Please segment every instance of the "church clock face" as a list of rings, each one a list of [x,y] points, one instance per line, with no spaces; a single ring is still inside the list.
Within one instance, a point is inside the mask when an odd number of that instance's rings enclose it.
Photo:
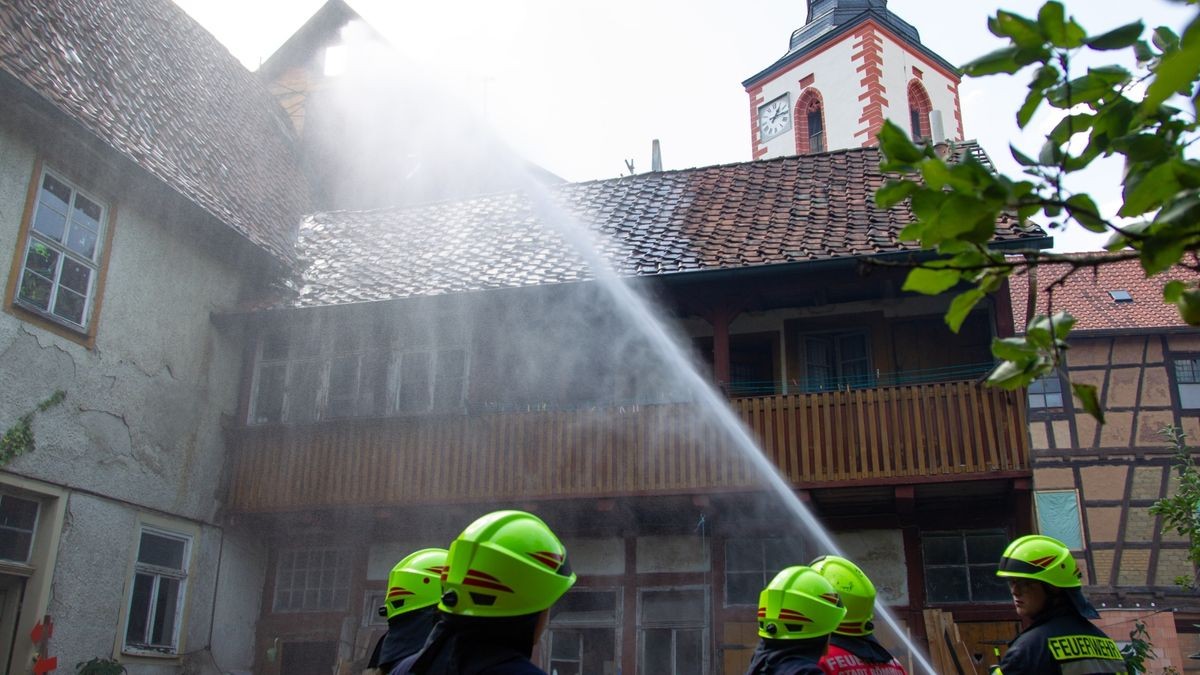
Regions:
[[[792,119],[789,94],[786,93],[760,106],[758,110],[758,123],[761,142],[765,141],[781,134],[792,128]]]

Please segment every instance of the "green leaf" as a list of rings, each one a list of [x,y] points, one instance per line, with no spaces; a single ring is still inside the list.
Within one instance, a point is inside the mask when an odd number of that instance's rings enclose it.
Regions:
[[[1154,59],[1155,55],[1148,44],[1143,40],[1138,40],[1133,46],[1135,57],[1139,65],[1147,63]]]
[[[881,208],[885,209],[890,208],[910,197],[920,187],[912,181],[896,181],[889,181],[885,186],[876,191],[875,196],[876,204]]]
[[[1081,383],[1072,383],[1071,387],[1075,396],[1080,402],[1085,410],[1102,425],[1105,423],[1104,413],[1098,398],[1097,389],[1094,385]]]
[[[1180,42],[1179,38],[1169,27],[1163,26],[1159,26],[1153,31],[1152,38],[1152,42],[1159,50],[1164,52],[1173,50],[1178,48]]]
[[[986,295],[983,291],[977,288],[972,288],[955,297],[944,317],[946,323],[954,333],[958,333],[963,323],[971,311]]]
[[[1159,136],[1151,134],[1136,134],[1115,139],[1112,144],[1112,148],[1123,155],[1133,162],[1150,162],[1169,157],[1170,145],[1167,140]]]
[[[937,269],[930,269],[922,267],[916,267],[910,271],[903,286],[903,290],[916,292],[928,295],[936,295],[952,288],[959,283],[962,274],[959,270]]]
[[[1100,51],[1121,49],[1131,46],[1137,42],[1144,30],[1144,25],[1140,20],[1120,27],[1089,39],[1084,43],[1091,49]]]
[[[1013,13],[1001,10],[988,23],[990,31],[998,37],[1009,37],[1013,43],[1023,47],[1038,46],[1042,44],[1044,40],[1041,31],[1037,22]]]
[[[1163,298],[1165,302],[1173,304],[1177,302],[1182,293],[1186,289],[1186,285],[1181,281],[1175,280],[1164,285],[1163,290]]]
[[[1038,12],[1038,23],[1041,32],[1050,42],[1060,47],[1069,47],[1064,43],[1066,39],[1066,24],[1065,11],[1062,3],[1052,1],[1044,4]]]
[[[1124,190],[1124,203],[1118,214],[1124,217],[1134,217],[1159,207],[1163,202],[1179,191],[1181,187],[1176,179],[1173,164],[1168,162],[1153,167],[1147,172],[1131,172],[1126,178]]]
[[[1190,94],[1196,80],[1200,75],[1200,45],[1191,45],[1165,55],[1154,70],[1154,78],[1147,90],[1142,103],[1143,112],[1150,113],[1155,110],[1172,95],[1176,93]]]
[[[1200,326],[1200,290],[1190,290],[1181,292],[1175,302],[1180,312],[1180,315],[1184,322],[1192,326]]]
[[[1074,195],[1067,200],[1071,216],[1089,231],[1100,233],[1107,231],[1108,227],[1104,219],[1100,216],[1098,208],[1089,195],[1083,193]]]
[[[1011,338],[998,338],[993,341],[991,349],[993,355],[998,359],[1010,361],[1016,361],[1037,356],[1037,349],[1029,344],[1024,338],[1016,337]]]
[[[880,143],[880,148],[888,161],[910,165],[920,161],[926,157],[921,149],[916,146],[905,132],[898,126],[890,121],[886,121],[878,136]]]
[[[978,77],[1001,73],[1013,74],[1020,70],[1025,64],[1018,61],[1017,57],[1020,47],[1005,47],[992,52],[967,63],[962,68],[963,72],[972,77]]]

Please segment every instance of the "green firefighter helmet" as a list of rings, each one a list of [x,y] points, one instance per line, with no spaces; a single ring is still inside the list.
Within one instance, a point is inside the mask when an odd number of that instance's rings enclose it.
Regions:
[[[807,566],[793,566],[780,571],[760,594],[757,617],[760,637],[782,639],[804,639],[824,636],[834,631],[846,616],[846,610],[833,586],[820,573]]]
[[[387,592],[384,603],[378,612],[389,620],[399,615],[436,604],[441,596],[441,575],[444,570],[448,553],[445,549],[429,548],[416,551],[401,560],[394,566],[389,575]]]
[[[874,584],[856,564],[845,558],[833,555],[818,557],[810,566],[823,576],[834,588],[846,609],[846,613],[841,623],[834,632],[839,634],[853,636],[864,636],[873,633],[874,606],[877,593]]]
[[[443,594],[438,608],[450,614],[478,617],[505,617],[537,613],[552,606],[576,581],[576,575],[571,571],[564,546],[547,525],[534,515],[520,511],[497,511],[479,518],[465,529],[450,546],[446,572],[442,576]]]
[[[1001,558],[997,576],[1009,578],[1025,578],[1040,581],[1055,587],[1066,589],[1081,587],[1081,573],[1068,547],[1056,539],[1042,535],[1027,535],[1012,541],[1005,550]]]

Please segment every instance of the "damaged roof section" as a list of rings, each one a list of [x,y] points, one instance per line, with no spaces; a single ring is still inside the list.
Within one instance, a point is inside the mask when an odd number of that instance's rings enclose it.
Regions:
[[[8,0],[0,4],[0,68],[123,155],[252,242],[287,264],[295,261],[294,229],[307,208],[308,197],[290,125],[263,85],[216,40],[170,0]]]
[[[525,193],[508,193],[402,209],[328,212],[310,216],[301,227],[301,254],[309,261],[297,305],[305,306],[333,305],[577,281],[593,278],[585,258],[574,249],[557,218],[577,221],[616,273],[629,278],[750,268],[919,251],[917,243],[900,241],[899,232],[914,219],[906,203],[884,211],[874,204],[873,193],[886,182],[877,148],[856,149],[553,186],[544,192],[555,208],[541,208]],[[998,227],[996,242],[1042,246],[1046,235],[1037,227],[1021,228],[1008,219]]]

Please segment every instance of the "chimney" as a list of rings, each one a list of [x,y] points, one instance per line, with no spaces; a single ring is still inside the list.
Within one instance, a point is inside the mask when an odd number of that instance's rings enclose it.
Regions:
[[[654,139],[652,142],[652,149],[651,172],[662,172],[662,161],[660,143],[659,139]]]

